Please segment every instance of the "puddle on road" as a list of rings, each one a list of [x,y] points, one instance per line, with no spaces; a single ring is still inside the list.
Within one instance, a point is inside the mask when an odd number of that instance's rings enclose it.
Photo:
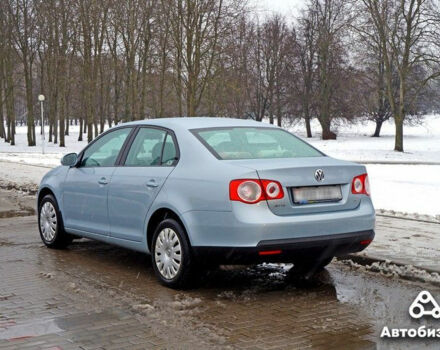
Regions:
[[[68,331],[76,328],[84,324],[91,323],[95,326],[101,323],[108,323],[118,319],[121,315],[111,312],[105,311],[103,312],[93,312],[61,317],[41,319],[28,320],[22,323],[17,323],[12,320],[0,320],[0,340],[10,340],[34,337],[44,335]]]
[[[0,321],[0,340],[12,340],[38,336],[50,334],[60,332],[64,330],[57,326],[56,320],[52,319],[43,320],[37,319],[21,324],[16,324],[12,322],[9,322],[9,325],[4,324],[3,328]]]

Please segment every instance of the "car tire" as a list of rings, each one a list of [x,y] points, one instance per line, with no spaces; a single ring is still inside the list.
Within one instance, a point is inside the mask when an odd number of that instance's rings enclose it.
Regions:
[[[194,274],[195,270],[190,246],[184,229],[180,223],[173,219],[169,218],[162,221],[157,227],[152,240],[151,249],[152,264],[155,273],[160,282],[165,286],[176,289],[185,289],[191,287],[194,281]]]
[[[38,209],[38,225],[41,239],[45,245],[49,248],[61,249],[67,247],[67,245],[71,243],[73,237],[65,232],[61,214],[56,200],[53,195],[45,195],[39,204]]]

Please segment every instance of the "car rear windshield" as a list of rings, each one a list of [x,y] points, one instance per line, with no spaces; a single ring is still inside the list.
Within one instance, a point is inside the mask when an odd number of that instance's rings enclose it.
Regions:
[[[226,127],[224,128],[217,128],[197,129],[191,130],[196,137],[219,159],[225,160],[240,159],[259,159],[282,158],[315,157],[323,156],[322,153],[300,139],[286,131],[281,129],[266,127]]]

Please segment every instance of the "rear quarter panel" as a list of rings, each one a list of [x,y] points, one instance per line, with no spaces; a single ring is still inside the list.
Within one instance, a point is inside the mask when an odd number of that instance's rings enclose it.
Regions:
[[[229,183],[231,179],[240,178],[258,178],[257,172],[254,170],[232,165],[217,159],[187,130],[177,131],[176,129],[175,133],[179,144],[180,152],[180,159],[174,170],[167,179],[162,189],[156,198],[147,216],[145,225],[147,226],[149,219],[154,212],[161,208],[168,208],[177,213],[182,220],[185,226],[188,227],[183,215],[190,211],[231,212],[233,208],[229,199]]]

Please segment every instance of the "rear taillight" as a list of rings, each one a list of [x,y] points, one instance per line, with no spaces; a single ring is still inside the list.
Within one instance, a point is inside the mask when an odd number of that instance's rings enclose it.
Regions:
[[[370,194],[370,187],[369,183],[368,174],[363,174],[353,178],[352,183],[352,193],[355,194],[364,194],[369,196]]]
[[[270,180],[261,180],[264,190],[267,199],[278,199],[283,198],[284,195],[281,184],[279,182]]]
[[[279,182],[272,180],[246,179],[240,179],[236,180],[231,180],[229,188],[230,200],[239,201],[246,203],[251,204],[259,202],[263,200],[271,200],[283,198],[284,194],[281,184]]]

